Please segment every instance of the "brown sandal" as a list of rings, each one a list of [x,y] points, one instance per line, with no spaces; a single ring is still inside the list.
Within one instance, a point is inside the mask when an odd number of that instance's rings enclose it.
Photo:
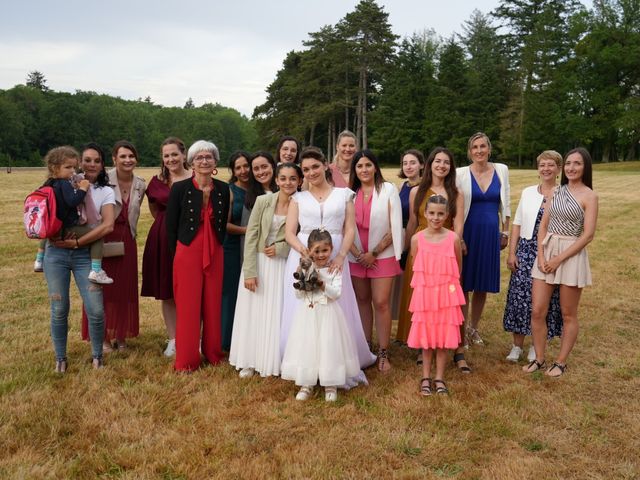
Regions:
[[[431,396],[432,394],[432,382],[431,378],[427,377],[421,379],[420,384],[420,394],[423,396]]]

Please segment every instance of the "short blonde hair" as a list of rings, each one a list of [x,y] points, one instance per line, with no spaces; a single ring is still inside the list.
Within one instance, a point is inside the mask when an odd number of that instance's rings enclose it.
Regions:
[[[539,165],[542,160],[553,160],[559,168],[562,166],[562,155],[554,150],[544,150],[536,159],[536,164]]]

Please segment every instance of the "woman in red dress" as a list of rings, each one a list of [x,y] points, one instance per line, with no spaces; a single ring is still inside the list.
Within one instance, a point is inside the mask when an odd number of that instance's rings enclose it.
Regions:
[[[175,353],[176,307],[173,296],[172,277],[173,262],[169,249],[166,231],[166,212],[169,195],[172,184],[191,177],[191,173],[186,162],[186,148],[181,139],[174,137],[169,137],[162,142],[161,149],[161,173],[152,178],[146,190],[150,212],[154,219],[148,234],[143,255],[141,296],[153,297],[162,303],[162,313],[168,336],[167,348],[163,351],[165,356],[172,357]]]
[[[229,205],[230,197],[228,184],[212,178],[217,172],[216,165],[219,160],[218,148],[211,142],[198,140],[190,148],[187,155],[187,164],[193,168],[193,178],[174,183],[170,192],[166,220],[169,249],[174,254],[173,271],[173,288],[177,314],[176,333],[176,358],[174,367],[178,371],[193,371],[199,367],[201,361],[199,347],[209,363],[215,364],[221,361],[224,356],[221,343],[221,302],[223,263],[223,243],[229,215]]]

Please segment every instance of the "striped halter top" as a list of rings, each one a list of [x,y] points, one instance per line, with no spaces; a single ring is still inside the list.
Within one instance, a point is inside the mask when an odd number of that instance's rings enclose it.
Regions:
[[[548,232],[564,236],[578,237],[582,234],[584,227],[584,212],[580,204],[570,192],[567,184],[558,187],[554,193],[551,207],[548,228]]]

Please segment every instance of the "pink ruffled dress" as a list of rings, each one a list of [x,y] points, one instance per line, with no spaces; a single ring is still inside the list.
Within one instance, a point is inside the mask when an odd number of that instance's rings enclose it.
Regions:
[[[455,234],[450,231],[444,240],[436,243],[428,242],[423,234],[419,235],[416,257],[413,264],[413,275],[411,283],[413,290],[409,308],[412,313],[412,322],[407,342],[408,346],[412,348],[435,349],[456,349],[460,343],[460,327],[464,321],[460,306],[465,304],[464,294],[460,285],[460,274],[454,247]]]

